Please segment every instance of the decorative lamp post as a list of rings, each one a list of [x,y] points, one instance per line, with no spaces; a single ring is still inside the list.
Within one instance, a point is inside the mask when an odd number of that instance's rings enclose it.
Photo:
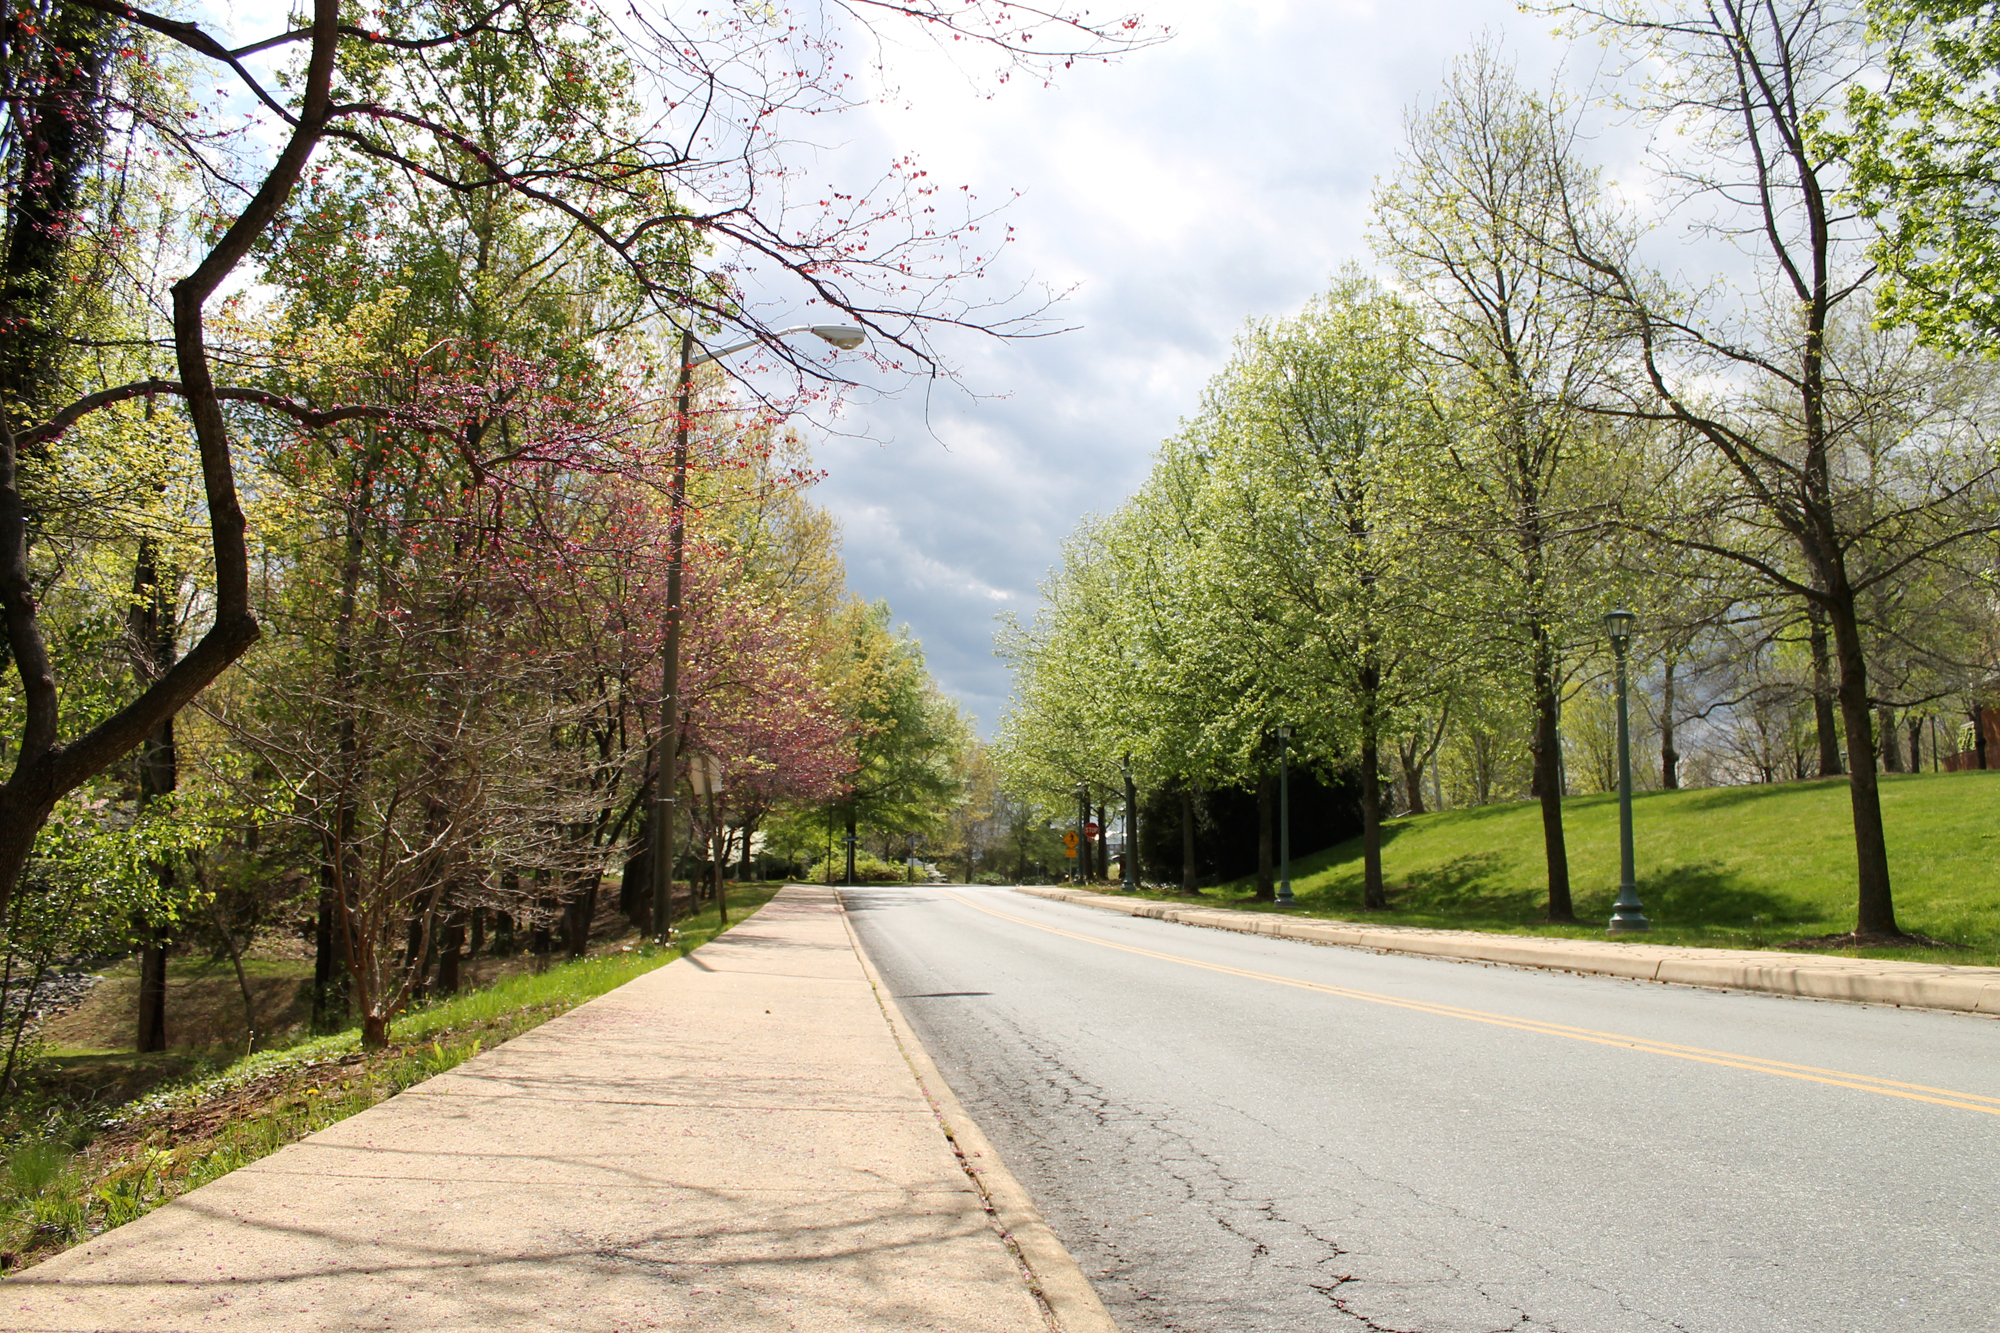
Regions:
[[[780,338],[808,332],[843,351],[860,347],[867,337],[863,328],[845,325],[798,325],[775,332],[767,339],[752,339],[712,352],[696,352],[693,331],[681,330],[676,431],[670,499],[666,636],[662,649],[663,681],[659,731],[656,747],[656,772],[652,838],[652,932],[656,941],[670,943],[673,841],[677,799],[677,749],[680,709],[678,670],[682,626],[681,599],[684,550],[689,421],[693,371],[701,365]],[[852,852],[850,847],[849,864],[851,882]]]
[[[1281,876],[1274,904],[1279,907],[1292,907],[1296,902],[1291,886],[1289,872],[1289,799],[1288,776],[1288,745],[1293,729],[1288,725],[1280,725],[1277,730],[1280,746],[1280,854]]]
[[[1635,616],[1629,611],[1614,608],[1603,617],[1616,660],[1616,706],[1619,777],[1620,865],[1621,878],[1607,935],[1646,932],[1651,926],[1643,913],[1635,882],[1632,812],[1632,795],[1627,694],[1627,651]]]

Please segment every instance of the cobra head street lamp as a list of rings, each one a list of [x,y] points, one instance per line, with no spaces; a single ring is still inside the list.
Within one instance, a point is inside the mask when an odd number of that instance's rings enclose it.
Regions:
[[[854,325],[795,325],[714,351],[698,351],[692,328],[679,329],[679,372],[677,389],[675,442],[669,496],[668,564],[666,602],[666,631],[662,648],[662,691],[656,751],[651,843],[652,881],[651,934],[665,944],[673,939],[671,919],[674,849],[674,824],[677,813],[677,744],[681,706],[678,670],[682,629],[681,598],[684,564],[689,422],[694,368],[766,343],[808,332],[840,350],[853,350],[866,342],[866,330]],[[854,838],[848,835],[848,882],[854,881]]]

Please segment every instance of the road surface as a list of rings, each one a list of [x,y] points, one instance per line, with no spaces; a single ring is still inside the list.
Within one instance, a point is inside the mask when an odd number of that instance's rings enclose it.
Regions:
[[[2000,1023],[1990,1018],[1738,994],[1330,948],[1143,920],[995,889],[924,887],[849,890],[847,900],[860,938],[936,1061],[1126,1329],[1223,1333],[1377,1329],[1413,1333],[1854,1330],[2000,1331]]]

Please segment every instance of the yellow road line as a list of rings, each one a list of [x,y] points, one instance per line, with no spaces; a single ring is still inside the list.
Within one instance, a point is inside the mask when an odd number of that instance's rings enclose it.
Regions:
[[[1320,983],[1211,963],[1089,936],[995,910],[949,890],[937,891],[975,910],[1020,925],[1102,947],[1218,973],[1434,1015],[1767,1074],[2000,1116],[2000,1098],[1684,1045]]]

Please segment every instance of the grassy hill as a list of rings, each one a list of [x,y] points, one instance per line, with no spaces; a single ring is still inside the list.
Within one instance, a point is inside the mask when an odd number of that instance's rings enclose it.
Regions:
[[[1834,780],[1639,794],[1633,800],[1638,887],[1657,942],[1743,948],[1781,947],[1790,940],[1853,929],[1855,876],[1847,784]],[[1370,918],[1397,924],[1600,937],[1619,876],[1616,796],[1572,797],[1564,806],[1573,895],[1583,928],[1540,924],[1547,895],[1539,807],[1530,801],[1391,820],[1384,828],[1384,867],[1390,909]],[[1866,950],[1865,955],[2000,965],[2000,771],[1934,775],[1884,775],[1881,792],[1898,917],[1902,926],[1965,947],[1948,951]],[[1361,915],[1361,846],[1357,839],[1293,863],[1293,885],[1306,914],[1354,919]],[[1232,905],[1249,906],[1250,880],[1207,891]]]

